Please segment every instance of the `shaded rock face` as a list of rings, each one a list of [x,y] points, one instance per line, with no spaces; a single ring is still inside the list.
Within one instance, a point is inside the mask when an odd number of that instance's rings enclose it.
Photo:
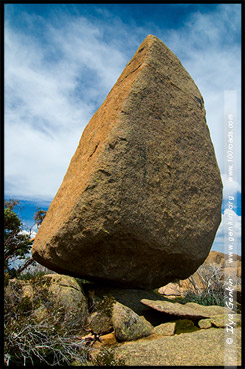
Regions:
[[[83,133],[80,142],[61,185],[47,213],[35,239],[32,251],[33,258],[50,269],[74,276],[124,287],[150,289],[162,286],[175,279],[184,279],[191,275],[207,257],[221,219],[222,183],[205,117],[203,99],[193,80],[176,57],[163,42],[150,34],[143,42],[130,62],[129,62],[104,102],[92,118]]]
[[[146,290],[132,289],[121,288],[109,287],[102,287],[96,284],[92,284],[86,283],[88,284],[84,284],[84,288],[85,292],[90,293],[86,291],[92,290],[95,292],[95,296],[101,298],[113,296],[115,300],[128,307],[139,315],[143,315],[147,318],[146,313],[153,310],[141,303],[141,299],[156,300],[165,300],[167,299],[158,294],[153,291]]]

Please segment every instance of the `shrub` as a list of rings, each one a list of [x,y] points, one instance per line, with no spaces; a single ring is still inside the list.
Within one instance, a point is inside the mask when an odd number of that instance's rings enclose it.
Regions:
[[[178,298],[178,302],[183,303],[190,302],[194,302],[203,305],[214,305],[225,306],[225,295],[224,290],[225,286],[224,275],[224,269],[221,267],[214,264],[203,264],[198,268],[197,273],[202,283],[202,287],[198,286],[193,276],[189,276],[189,280],[194,288],[190,290],[187,290],[183,298]]]
[[[89,356],[89,350],[84,344],[84,340],[80,339],[76,336],[77,331],[71,327],[68,333],[65,329],[63,323],[67,318],[68,312],[61,308],[58,308],[51,300],[45,299],[47,294],[47,290],[40,282],[40,278],[33,278],[31,282],[35,291],[35,298],[31,298],[28,293],[24,295],[22,286],[23,282],[16,280],[16,283],[11,282],[8,286],[8,293],[5,293],[4,310],[5,315],[4,320],[4,361],[6,366],[42,366],[46,365],[57,366],[69,365],[73,360],[78,360],[85,363]],[[51,313],[42,315],[42,307]],[[38,313],[40,307],[39,316]]]
[[[226,306],[225,305],[224,296],[224,292],[222,291],[214,291],[211,293],[208,291],[206,291],[205,290],[200,293],[195,292],[191,291],[187,291],[184,298],[179,302],[185,302],[183,303],[190,302],[194,302],[198,304],[207,306],[212,305]]]

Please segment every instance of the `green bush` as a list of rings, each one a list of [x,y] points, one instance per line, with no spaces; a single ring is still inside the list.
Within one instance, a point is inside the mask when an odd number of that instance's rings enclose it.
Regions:
[[[224,294],[224,290],[218,291],[212,291],[212,293],[206,290],[205,290],[201,292],[200,293],[191,291],[187,291],[184,297],[178,301],[181,303],[194,302],[201,305],[207,306],[214,305],[225,306]]]

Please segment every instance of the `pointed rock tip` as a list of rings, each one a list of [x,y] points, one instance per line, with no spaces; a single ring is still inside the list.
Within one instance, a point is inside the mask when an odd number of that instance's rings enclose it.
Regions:
[[[142,51],[142,49],[151,49],[153,45],[154,49],[156,48],[154,47],[167,49],[170,51],[171,51],[164,43],[162,40],[155,36],[151,34],[149,34],[143,41],[140,46],[138,50],[138,51]]]
[[[151,44],[155,42],[159,43],[164,44],[162,40],[155,36],[156,35],[149,34],[144,40],[143,42],[147,42],[147,43]]]
[[[156,35],[148,34],[146,38],[144,39],[155,40],[161,40],[155,36]]]

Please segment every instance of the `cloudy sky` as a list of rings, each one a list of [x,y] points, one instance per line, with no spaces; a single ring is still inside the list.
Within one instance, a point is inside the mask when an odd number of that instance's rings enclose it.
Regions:
[[[86,124],[102,103],[124,68],[146,36],[152,33],[162,40],[177,56],[195,81],[203,96],[207,115],[207,121],[223,180],[224,188],[223,222],[219,229],[213,248],[219,251],[223,250],[224,225],[225,213],[228,196],[234,196],[238,206],[233,208],[236,233],[239,243],[241,230],[240,192],[241,188],[240,140],[241,46],[241,4],[58,4],[5,4],[5,50],[5,197],[21,199],[28,209],[35,204],[48,206],[59,188]],[[233,180],[230,184],[226,167],[226,141],[224,117],[224,94],[225,90],[232,90],[237,95],[234,144],[237,148],[238,161],[233,174]]]

